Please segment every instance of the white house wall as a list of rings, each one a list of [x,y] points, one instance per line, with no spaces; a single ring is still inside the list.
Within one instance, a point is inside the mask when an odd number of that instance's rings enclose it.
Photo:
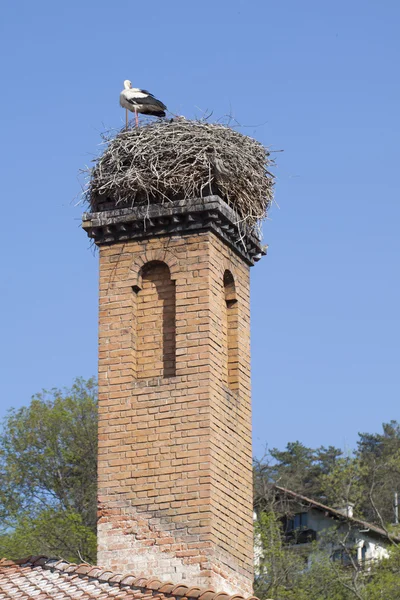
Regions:
[[[355,528],[353,523],[351,523],[352,531],[351,544],[356,546],[361,550],[363,544],[366,548],[365,561],[387,558],[389,555],[385,542],[378,540],[375,536],[371,536],[368,531],[358,530]],[[308,528],[317,532],[317,540],[321,539],[321,535],[339,524],[333,519],[312,508],[308,513]],[[346,535],[349,530],[349,523],[345,522],[337,529],[340,538],[344,540]],[[361,554],[359,553],[358,559],[361,560]]]

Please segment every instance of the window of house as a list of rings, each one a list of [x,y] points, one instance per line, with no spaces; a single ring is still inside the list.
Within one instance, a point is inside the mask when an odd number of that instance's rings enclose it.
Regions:
[[[364,544],[361,549],[361,559],[364,564],[366,560],[366,553],[367,549],[365,544]]]
[[[331,559],[336,562],[340,562],[344,566],[349,566],[357,563],[357,552],[349,548],[350,549],[339,549],[333,552]]]
[[[298,529],[303,529],[308,527],[308,513],[299,513],[295,515],[294,516],[294,517],[288,520],[288,530],[291,531]]]

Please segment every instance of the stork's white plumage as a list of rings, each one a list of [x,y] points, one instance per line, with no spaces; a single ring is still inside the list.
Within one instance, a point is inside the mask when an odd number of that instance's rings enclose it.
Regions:
[[[132,88],[132,83],[128,80],[124,80],[124,88],[120,95],[120,105],[127,110],[135,113],[136,125],[138,125],[138,113],[160,117],[164,117],[167,108],[161,101],[157,99],[148,91],[137,88]]]

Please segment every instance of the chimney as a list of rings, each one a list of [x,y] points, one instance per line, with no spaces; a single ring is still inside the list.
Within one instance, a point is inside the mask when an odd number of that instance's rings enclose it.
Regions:
[[[251,431],[249,268],[264,253],[257,237],[238,221],[238,216],[217,194],[206,197],[120,207],[107,200],[94,206],[98,211],[83,215],[83,227],[99,248],[99,345],[98,564],[114,571],[210,588],[232,594],[252,595],[253,575],[252,446]]]
[[[352,518],[353,516],[354,503],[349,502],[341,504],[342,505],[336,506],[335,505],[334,510],[335,510],[343,515],[347,517]]]

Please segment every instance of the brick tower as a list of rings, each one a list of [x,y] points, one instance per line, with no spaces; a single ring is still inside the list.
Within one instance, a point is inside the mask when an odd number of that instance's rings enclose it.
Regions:
[[[142,575],[245,595],[252,594],[253,562],[251,406],[250,391],[250,336],[249,269],[261,252],[258,239],[248,232],[239,234],[236,215],[217,195],[204,198],[84,214],[83,227],[100,248],[99,366],[99,482],[98,563],[113,570]]]

